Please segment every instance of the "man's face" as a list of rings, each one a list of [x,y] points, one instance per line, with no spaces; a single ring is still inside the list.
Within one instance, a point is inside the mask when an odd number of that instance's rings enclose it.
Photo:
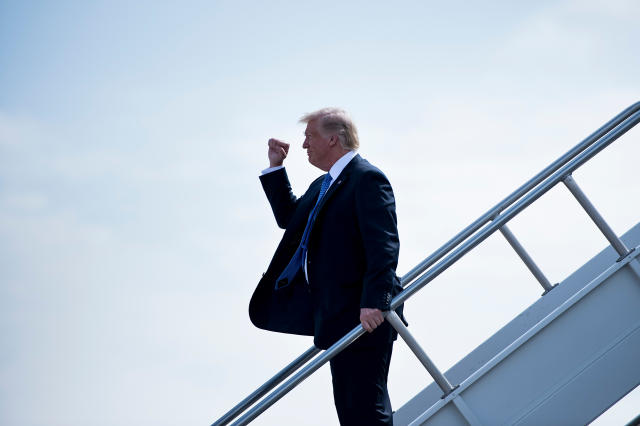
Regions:
[[[312,120],[307,123],[307,126],[305,132],[305,139],[303,143],[303,148],[307,150],[308,158],[310,163],[324,171],[328,171],[331,166],[330,151],[331,144],[330,146],[331,137],[323,135],[320,130],[320,123],[316,120]]]

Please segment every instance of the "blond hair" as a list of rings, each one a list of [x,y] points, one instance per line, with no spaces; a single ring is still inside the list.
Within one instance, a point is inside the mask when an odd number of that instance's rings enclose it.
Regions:
[[[342,109],[329,107],[321,109],[311,113],[306,114],[300,118],[299,122],[308,123],[313,120],[319,120],[320,128],[326,136],[334,134],[338,136],[341,145],[344,149],[354,151],[359,148],[359,140],[356,127],[348,113]]]

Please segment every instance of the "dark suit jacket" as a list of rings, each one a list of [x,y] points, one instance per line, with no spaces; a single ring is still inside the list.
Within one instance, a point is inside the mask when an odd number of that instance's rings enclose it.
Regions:
[[[383,173],[357,154],[333,183],[321,201],[309,239],[307,259],[308,285],[302,272],[287,286],[276,290],[276,280],[290,260],[299,245],[309,214],[317,199],[323,177],[316,179],[302,197],[297,198],[293,195],[286,171],[282,169],[259,177],[270,204],[278,225],[286,230],[267,270],[260,281],[251,300],[249,310],[251,320],[257,327],[273,331],[314,336],[314,344],[325,350],[360,323],[360,307],[388,310],[392,298],[403,289],[395,272],[399,253],[399,242],[394,198],[391,186]],[[358,345],[375,345],[396,339],[395,332],[386,321],[374,331],[360,338]]]

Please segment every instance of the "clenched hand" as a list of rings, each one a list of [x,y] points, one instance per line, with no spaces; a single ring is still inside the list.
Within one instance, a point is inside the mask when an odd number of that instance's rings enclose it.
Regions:
[[[271,138],[268,142],[268,156],[271,167],[281,166],[284,160],[287,156],[290,145],[277,139]]]

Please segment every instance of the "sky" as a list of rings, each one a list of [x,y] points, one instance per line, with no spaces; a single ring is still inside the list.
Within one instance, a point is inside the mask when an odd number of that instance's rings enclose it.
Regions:
[[[285,164],[297,195],[321,172],[306,162],[299,116],[327,105],[349,110],[360,132],[362,155],[383,170],[392,183],[396,197],[401,247],[398,275],[402,275],[511,192],[640,97],[640,3],[631,0],[452,2],[419,1],[381,2],[207,1],[195,2],[55,1],[0,1],[0,423],[6,425],[208,425],[313,344],[310,338],[264,332],[252,326],[246,313],[249,300],[281,237],[257,178],[267,165],[267,139],[277,137],[293,144]],[[540,297],[541,289],[500,235],[494,235],[406,304],[412,332],[441,370],[447,369]],[[559,185],[511,222],[509,226],[552,282],[559,282],[608,244],[565,189]],[[640,221],[640,192],[636,181],[640,134],[635,128],[573,175],[616,232],[623,233]],[[257,425],[337,424],[326,366],[254,421]],[[388,383],[395,410],[432,381],[400,340],[396,344]],[[639,413],[640,393],[636,390],[593,424],[623,424]]]

